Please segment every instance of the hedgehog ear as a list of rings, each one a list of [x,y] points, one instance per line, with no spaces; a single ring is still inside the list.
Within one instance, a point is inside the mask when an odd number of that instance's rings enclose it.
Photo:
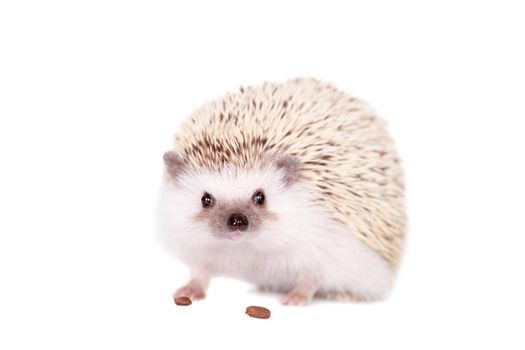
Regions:
[[[299,158],[293,155],[281,155],[275,158],[275,164],[278,169],[282,169],[284,173],[284,183],[289,186],[296,182],[298,178],[301,165]]]
[[[182,157],[179,156],[176,152],[172,151],[168,151],[164,153],[163,157],[167,172],[173,177],[175,177],[183,170],[185,166],[185,163]]]

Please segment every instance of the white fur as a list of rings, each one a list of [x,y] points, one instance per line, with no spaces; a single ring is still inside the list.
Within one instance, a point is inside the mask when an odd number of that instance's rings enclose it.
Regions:
[[[235,277],[261,286],[270,287],[283,291],[291,290],[298,279],[305,276],[315,278],[319,283],[319,292],[349,292],[363,300],[374,300],[383,297],[391,288],[394,273],[391,265],[375,251],[363,243],[342,224],[334,220],[328,211],[314,202],[314,195],[298,182],[287,188],[283,183],[281,170],[271,168],[248,171],[235,171],[227,168],[218,173],[181,174],[175,182],[166,175],[161,186],[159,205],[159,239],[164,247],[193,270],[208,269],[212,275],[225,275]],[[246,238],[236,241],[215,238],[211,233],[207,222],[197,222],[192,217],[202,210],[200,200],[204,191],[212,193],[217,201],[250,198],[254,191],[260,188],[265,190],[267,210],[278,215],[276,220],[264,220],[259,231],[243,233]]]

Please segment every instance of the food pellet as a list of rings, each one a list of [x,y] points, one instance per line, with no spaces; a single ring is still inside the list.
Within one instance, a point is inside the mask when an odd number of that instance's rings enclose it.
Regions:
[[[192,303],[191,299],[183,296],[184,297],[180,297],[174,298],[174,301],[176,305],[185,306],[191,305]]]
[[[247,314],[252,317],[257,318],[267,319],[270,317],[271,313],[269,309],[263,307],[257,306],[250,306],[246,308],[246,314]]]

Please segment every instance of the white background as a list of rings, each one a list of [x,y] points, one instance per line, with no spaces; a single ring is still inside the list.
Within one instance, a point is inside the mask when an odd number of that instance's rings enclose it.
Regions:
[[[99,1],[2,1],[0,10],[0,349],[92,349],[285,348],[354,349],[377,348],[524,348],[525,243],[524,206],[525,30],[524,11],[509,2],[363,2],[359,5],[348,2],[215,2]],[[281,307],[278,295],[261,295],[244,283],[222,279],[213,281],[206,300],[185,308],[173,306],[171,292],[187,280],[186,269],[164,253],[155,242],[154,208],[162,166],[161,157],[182,119],[203,102],[243,85],[282,80],[299,76],[323,78],[370,102],[387,119],[406,167],[410,224],[408,245],[396,289],[387,301],[375,304],[317,303],[304,308]],[[246,305],[265,305],[274,312],[270,321],[252,319],[243,314]]]

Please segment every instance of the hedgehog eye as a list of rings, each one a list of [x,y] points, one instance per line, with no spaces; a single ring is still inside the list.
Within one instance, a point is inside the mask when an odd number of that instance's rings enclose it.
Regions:
[[[265,196],[263,191],[259,190],[258,190],[253,194],[252,199],[253,203],[257,205],[261,205],[263,204],[265,200]]]
[[[201,199],[202,206],[205,208],[210,208],[214,206],[215,202],[215,201],[214,197],[210,194],[206,192],[205,192]]]

